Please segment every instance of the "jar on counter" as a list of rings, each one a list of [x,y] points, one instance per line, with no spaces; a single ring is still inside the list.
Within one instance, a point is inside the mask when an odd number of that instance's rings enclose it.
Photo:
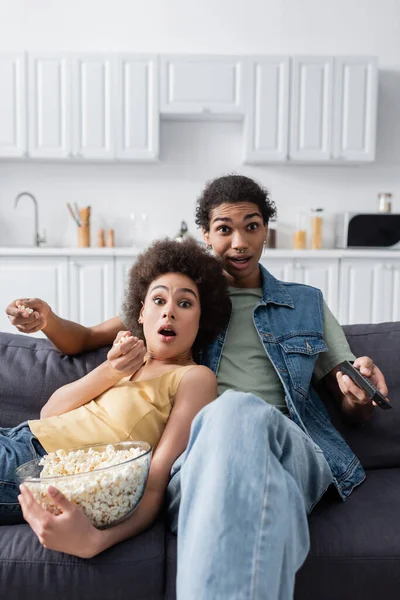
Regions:
[[[392,198],[392,194],[390,193],[379,193],[378,196],[378,211],[381,212],[385,213],[389,213],[391,212],[392,204],[391,200]]]
[[[273,249],[277,247],[277,222],[276,218],[271,218],[268,223],[268,228],[267,247]]]
[[[307,239],[307,213],[303,212],[298,212],[296,216],[296,228],[293,235],[293,249],[301,250],[302,249],[306,249]]]
[[[324,212],[322,208],[316,208],[311,210],[311,249],[322,249],[322,242],[323,220],[323,212]]]

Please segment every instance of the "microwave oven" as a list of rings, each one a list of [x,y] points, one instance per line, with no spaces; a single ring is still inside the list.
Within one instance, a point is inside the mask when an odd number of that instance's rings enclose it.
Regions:
[[[400,214],[392,213],[362,213],[345,212],[336,215],[335,232],[335,248],[383,248],[400,249]]]

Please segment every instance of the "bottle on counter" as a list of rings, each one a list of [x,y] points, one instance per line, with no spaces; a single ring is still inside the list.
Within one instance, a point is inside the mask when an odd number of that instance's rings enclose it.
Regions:
[[[107,233],[107,247],[113,248],[115,244],[114,239],[114,229],[109,229]]]
[[[389,213],[391,212],[392,204],[391,200],[392,198],[392,194],[390,193],[379,193],[378,196],[378,211],[384,213]]]
[[[306,249],[307,239],[307,217],[305,212],[298,212],[296,216],[296,227],[295,231],[293,235],[293,249]]]
[[[99,229],[98,232],[98,247],[105,247],[104,229]]]
[[[321,249],[323,244],[322,245],[323,222],[323,208],[316,208],[311,210],[311,249]]]
[[[276,218],[271,218],[268,223],[268,242],[267,247],[273,249],[277,247],[277,222]]]

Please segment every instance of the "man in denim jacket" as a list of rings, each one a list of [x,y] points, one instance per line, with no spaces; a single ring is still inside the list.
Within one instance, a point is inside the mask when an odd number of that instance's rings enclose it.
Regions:
[[[195,417],[186,451],[173,465],[167,496],[167,507],[172,529],[178,534],[177,600],[229,600],[242,598],[288,600],[293,597],[295,574],[306,558],[309,548],[307,516],[329,486],[333,485],[344,500],[366,475],[358,460],[331,423],[312,383],[325,378],[344,415],[355,422],[363,422],[371,417],[374,407],[364,392],[336,368],[344,360],[355,360],[354,364],[386,396],[388,392],[383,374],[369,357],[353,357],[341,328],[325,303],[320,290],[304,285],[277,281],[259,262],[267,237],[269,219],[276,213],[266,191],[248,177],[232,175],[219,178],[207,185],[197,204],[196,220],[210,249],[221,261],[230,286],[232,312],[228,328],[197,358],[217,373],[220,396]],[[15,310],[15,302],[7,308],[11,321],[22,331],[42,330],[63,352],[74,353],[109,343],[123,326],[123,315],[91,329],[66,322],[55,316],[46,304],[35,299],[33,317]],[[57,549],[80,555],[92,555],[99,551],[97,543],[83,553],[74,515],[71,510],[68,538],[57,544]],[[132,346],[129,359],[140,365],[144,355]],[[124,539],[124,528],[129,527],[129,519],[112,540]],[[51,523],[53,538],[58,533],[56,516]],[[90,530],[84,542],[91,546]]]

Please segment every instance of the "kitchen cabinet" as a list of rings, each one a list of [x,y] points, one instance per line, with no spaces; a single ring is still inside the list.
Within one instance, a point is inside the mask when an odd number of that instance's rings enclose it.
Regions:
[[[290,160],[313,161],[328,161],[331,157],[332,136],[333,72],[334,61],[333,57],[304,57],[300,56],[292,58],[291,105],[290,128],[290,141],[289,156]]]
[[[68,256],[56,257],[42,256],[39,261],[36,257],[28,256],[20,257],[2,256],[0,262],[0,330],[12,333],[18,332],[10,323],[4,311],[7,305],[15,299],[27,297],[39,297],[47,301],[57,314],[65,318],[69,318],[68,271]],[[44,337],[39,331],[35,336]]]
[[[114,265],[113,257],[89,256],[72,256],[69,265],[70,314],[71,319],[86,326],[96,325],[116,315],[115,298],[115,288]]]
[[[26,121],[26,91],[25,87],[26,67],[25,55],[22,53],[0,53],[0,81],[1,85],[0,104],[0,157],[10,158],[25,156],[27,150]]]
[[[122,306],[125,296],[126,287],[128,282],[129,272],[135,261],[136,257],[134,256],[123,257],[117,256],[115,263],[115,302],[116,314],[121,312]]]
[[[377,104],[378,80],[377,60],[375,58],[359,57],[336,57],[335,63],[334,110],[333,143],[333,158],[338,160],[371,161],[375,159]]]
[[[243,82],[243,61],[241,57],[231,56],[194,55],[163,55],[161,59],[161,88],[160,92],[161,102],[160,110],[162,115],[178,117],[183,116],[210,117],[214,116],[225,117],[242,117],[244,113]]]
[[[290,58],[284,56],[266,57],[258,56],[247,60],[246,65],[246,110],[244,132],[244,162],[252,164],[281,161],[287,160],[288,148],[289,96]]]
[[[30,53],[28,58],[29,106],[29,136],[28,151],[30,157],[51,159],[56,158],[66,158],[71,155],[72,149],[71,129],[72,121],[71,88],[71,63],[68,57],[56,54],[42,54]]]
[[[153,160],[158,159],[159,149],[159,113],[158,90],[158,62],[156,56],[120,55],[117,62],[117,131],[116,140],[117,144],[116,159]]]
[[[371,323],[400,320],[400,261],[395,259],[382,260],[374,259],[352,258],[341,261],[339,288],[339,319],[342,324]]]
[[[96,53],[76,56],[73,61],[73,153],[77,158],[92,159],[115,159],[115,113],[116,109],[115,96],[115,61],[113,57]]]
[[[339,270],[339,260],[334,258],[331,259],[321,258],[316,259],[312,258],[270,258],[267,250],[262,257],[262,263],[277,279],[304,284],[319,288],[323,293],[326,302],[335,316],[338,317],[338,292]]]

